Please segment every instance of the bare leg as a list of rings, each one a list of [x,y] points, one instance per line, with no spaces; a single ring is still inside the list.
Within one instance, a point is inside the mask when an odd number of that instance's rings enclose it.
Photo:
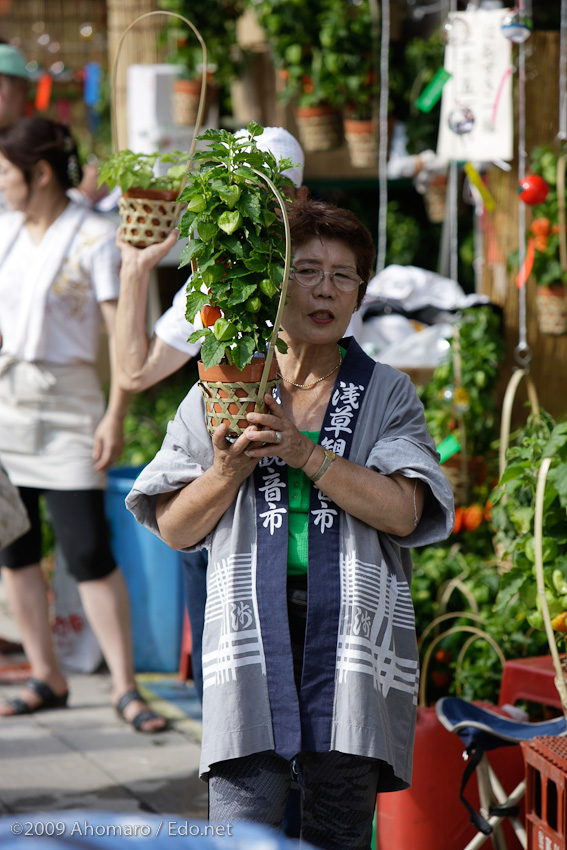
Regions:
[[[57,696],[67,692],[67,684],[56,657],[49,620],[47,586],[39,564],[35,564],[15,571],[2,567],[2,579],[8,601],[22,640],[23,647],[31,668],[31,676],[47,684]],[[42,701],[38,695],[25,687],[21,695],[31,708],[39,707]],[[14,713],[9,705],[2,705],[0,709],[0,716],[8,716]]]
[[[101,579],[79,583],[79,590],[86,615],[98,640],[113,680],[113,704],[116,705],[121,697],[128,691],[136,687],[135,680],[129,609],[128,592],[122,573],[116,568],[112,573]],[[141,711],[148,707],[145,703],[135,700],[124,709],[124,717],[130,721]],[[159,717],[143,723],[143,731],[159,730],[165,726],[164,718]]]

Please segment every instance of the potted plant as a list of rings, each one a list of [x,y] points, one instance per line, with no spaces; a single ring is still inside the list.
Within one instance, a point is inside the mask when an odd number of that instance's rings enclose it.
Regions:
[[[177,199],[187,173],[188,153],[176,151],[168,153],[135,153],[127,148],[116,152],[99,165],[98,179],[99,185],[106,184],[110,190],[119,185],[123,194],[119,201],[121,220],[120,235],[122,240],[141,248],[164,240],[175,225],[180,209]]]
[[[517,434],[514,442],[506,452],[507,466],[492,497],[493,504],[492,521],[497,541],[512,560],[511,568],[502,573],[495,611],[504,612],[516,597],[521,601],[525,617],[532,628],[543,630],[542,602],[538,592],[535,569],[536,549],[534,526],[538,472],[543,458],[551,458],[544,503],[541,552],[546,600],[553,628],[562,641],[567,631],[567,487],[567,422],[556,423],[547,412],[540,410],[539,414],[530,414],[525,426]]]
[[[282,84],[278,96],[285,103],[293,102],[295,107],[295,117],[302,146],[306,152],[330,150],[339,146],[342,140],[340,113],[336,101],[338,88],[336,75],[332,65],[332,59],[320,40],[321,18],[332,0],[318,0],[309,4],[295,0],[249,0],[259,24],[264,28],[275,66]]]
[[[329,0],[321,16],[320,40],[323,51],[323,62],[328,72],[332,74],[336,86],[335,101],[342,110],[344,134],[352,165],[356,167],[376,167],[378,162],[379,122],[378,118],[380,89],[377,68],[377,58],[379,51],[379,23],[373,16],[370,2],[357,5],[346,5],[340,0]]]
[[[432,379],[420,392],[428,428],[437,445],[442,457],[443,467],[452,485],[456,506],[468,506],[474,488],[487,477],[487,464],[497,460],[490,446],[496,437],[497,413],[494,392],[499,376],[499,365],[504,355],[504,342],[502,337],[500,318],[489,305],[463,310],[460,318],[455,324],[453,336],[450,341],[447,359],[435,369]]]
[[[205,117],[209,107],[219,99],[219,92],[224,92],[232,80],[238,78],[243,56],[237,41],[237,22],[244,9],[244,0],[218,0],[214,3],[183,0],[159,0],[160,9],[188,19],[193,23],[205,41],[207,50],[207,75]],[[163,30],[163,37],[167,51],[167,61],[180,67],[178,77],[174,84],[173,101],[174,122],[178,125],[195,126],[202,85],[203,55],[201,45],[187,27],[183,28],[179,20],[171,19]]]
[[[228,421],[232,435],[246,427],[247,402],[259,394],[258,381],[265,379],[264,365],[271,362],[267,390],[275,385],[278,363],[273,359],[274,345],[284,353],[286,344],[273,336],[278,332],[289,267],[289,243],[285,205],[279,192],[292,182],[282,172],[294,164],[288,158],[277,161],[271,153],[259,150],[253,140],[264,131],[261,126],[252,121],[243,137],[238,137],[224,130],[207,130],[199,139],[208,147],[195,153],[193,159],[199,167],[190,173],[180,199],[187,206],[179,225],[180,235],[189,239],[181,254],[181,265],[192,264],[193,273],[187,288],[187,319],[192,323],[200,313],[203,326],[188,338],[192,342],[203,339],[199,372],[206,404],[209,432],[213,432],[221,421]]]
[[[519,197],[532,208],[532,219],[529,231],[529,238],[532,242],[533,259],[532,274],[536,282],[536,304],[539,328],[544,334],[559,335],[567,332],[567,255],[562,260],[560,240],[565,238],[565,233],[561,234],[557,185],[559,156],[565,155],[567,151],[560,151],[550,146],[540,146],[533,150],[530,163],[530,172],[524,180]]]

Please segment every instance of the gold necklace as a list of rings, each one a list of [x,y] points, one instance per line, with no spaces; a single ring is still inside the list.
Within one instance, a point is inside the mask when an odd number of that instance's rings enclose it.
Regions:
[[[280,372],[279,374],[283,381],[294,386],[298,388],[305,389],[311,388],[315,386],[330,376],[339,369],[341,365],[343,360],[341,351],[339,349],[339,361],[333,368],[330,372],[313,382],[308,383],[304,384],[297,383],[285,378]]]

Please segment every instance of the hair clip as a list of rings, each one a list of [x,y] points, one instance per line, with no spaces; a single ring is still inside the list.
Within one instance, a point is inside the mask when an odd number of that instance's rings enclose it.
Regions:
[[[67,164],[67,174],[72,186],[76,187],[80,181],[80,171],[79,164],[77,156],[73,153],[69,158]]]

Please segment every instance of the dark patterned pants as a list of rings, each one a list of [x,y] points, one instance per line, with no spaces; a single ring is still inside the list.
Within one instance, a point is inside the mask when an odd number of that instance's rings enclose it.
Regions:
[[[324,850],[366,850],[370,848],[380,766],[380,761],[335,752],[319,753],[301,753],[291,764],[270,751],[218,763],[211,767],[209,775],[209,819],[211,824],[229,823],[246,820],[281,829],[290,783],[296,778],[301,791],[302,811],[301,840]]]

